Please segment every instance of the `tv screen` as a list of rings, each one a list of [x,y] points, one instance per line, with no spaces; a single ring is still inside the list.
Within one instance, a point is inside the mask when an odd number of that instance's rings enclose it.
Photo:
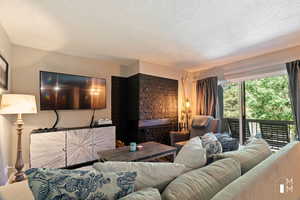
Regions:
[[[40,71],[40,110],[56,110],[79,109],[101,109],[106,108],[106,80],[104,79],[73,75],[52,72]]]

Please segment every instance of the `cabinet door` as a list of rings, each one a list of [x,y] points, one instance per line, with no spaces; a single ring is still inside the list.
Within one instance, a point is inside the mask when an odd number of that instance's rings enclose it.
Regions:
[[[32,168],[59,168],[64,167],[66,166],[65,137],[65,133],[66,132],[63,131],[59,132],[55,132],[43,133],[31,134],[30,151],[30,163]]]
[[[94,141],[93,156],[93,160],[98,160],[99,158],[97,153],[101,151],[115,149],[115,143],[116,139],[115,126],[109,126],[111,127],[107,127],[95,128],[93,130]]]
[[[69,130],[67,134],[67,166],[69,166],[86,162],[93,160],[93,155],[92,157],[93,151],[93,136],[92,129],[79,129],[75,130]]]

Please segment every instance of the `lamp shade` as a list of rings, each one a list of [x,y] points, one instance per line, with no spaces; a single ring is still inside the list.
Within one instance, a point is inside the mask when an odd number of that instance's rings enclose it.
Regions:
[[[0,114],[28,114],[37,113],[36,103],[35,96],[31,95],[15,94],[3,94],[1,100],[0,110]]]

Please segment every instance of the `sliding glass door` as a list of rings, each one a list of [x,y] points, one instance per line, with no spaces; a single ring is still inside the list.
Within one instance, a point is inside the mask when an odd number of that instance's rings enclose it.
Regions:
[[[294,139],[295,135],[295,129],[288,91],[288,81],[286,75],[282,75],[276,76],[238,82],[227,82],[223,85],[224,121],[227,123],[224,123],[226,130],[231,133],[232,137],[239,138],[241,145],[250,137],[261,137],[267,141],[273,149],[279,149]]]
[[[227,82],[223,84],[223,94],[224,114],[224,123],[223,123],[225,130],[229,132],[230,133],[232,137],[239,139],[242,144],[241,129],[244,127],[239,125],[242,124],[242,113],[241,111],[243,107],[241,105],[241,98],[243,95],[241,92],[241,83],[235,82]]]
[[[290,101],[289,97],[288,84],[288,80],[287,75],[281,75],[279,76],[275,76],[246,81],[245,85],[246,97],[245,106],[246,104],[246,115],[249,128],[250,126],[250,131],[253,136],[260,137],[264,138],[269,144],[273,149],[279,149],[294,139],[295,133],[295,129]]]

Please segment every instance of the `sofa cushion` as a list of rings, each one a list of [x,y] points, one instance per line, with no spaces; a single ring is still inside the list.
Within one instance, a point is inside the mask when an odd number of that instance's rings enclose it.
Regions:
[[[34,197],[29,187],[28,182],[26,179],[25,181],[19,182],[12,184],[7,185],[0,187],[0,200],[34,200]]]
[[[236,161],[229,158],[217,161],[212,164],[202,168],[191,171],[178,177],[172,182],[167,186],[162,195],[163,199],[168,200],[196,200],[194,199],[208,200],[212,198],[215,194],[221,190],[230,183],[241,175],[241,171],[240,164]]]
[[[199,137],[195,137],[191,139],[181,148],[181,149],[176,157],[174,161],[174,163],[184,164],[186,168],[184,172],[201,167],[205,165],[207,160],[206,159],[206,150],[203,148],[201,140]]]
[[[57,199],[85,199],[89,200],[96,199],[118,199],[127,195],[134,191],[134,182],[137,175],[136,172],[105,173],[94,170],[89,171],[77,170],[48,169],[40,169],[34,168],[26,171],[26,175],[28,176],[29,186],[36,200]]]
[[[217,154],[213,156],[215,161],[216,160],[217,160],[225,158],[231,158],[235,159],[241,163],[241,167],[242,173],[243,175],[245,173],[265,159],[272,154],[268,144],[262,139],[253,138],[248,144],[244,146],[241,150],[222,153],[223,154]]]
[[[93,167],[97,170],[101,172],[108,172],[131,171],[136,171],[138,176],[137,175],[135,186],[136,190],[138,190],[150,187],[156,188],[162,191],[166,186],[168,184],[178,176],[184,172],[185,168],[184,164],[168,163],[144,162],[107,162],[103,163],[99,162],[95,163]]]
[[[158,190],[159,189],[151,188],[145,188],[145,189],[137,191],[126,196],[120,199],[121,200],[161,200],[161,196]]]

